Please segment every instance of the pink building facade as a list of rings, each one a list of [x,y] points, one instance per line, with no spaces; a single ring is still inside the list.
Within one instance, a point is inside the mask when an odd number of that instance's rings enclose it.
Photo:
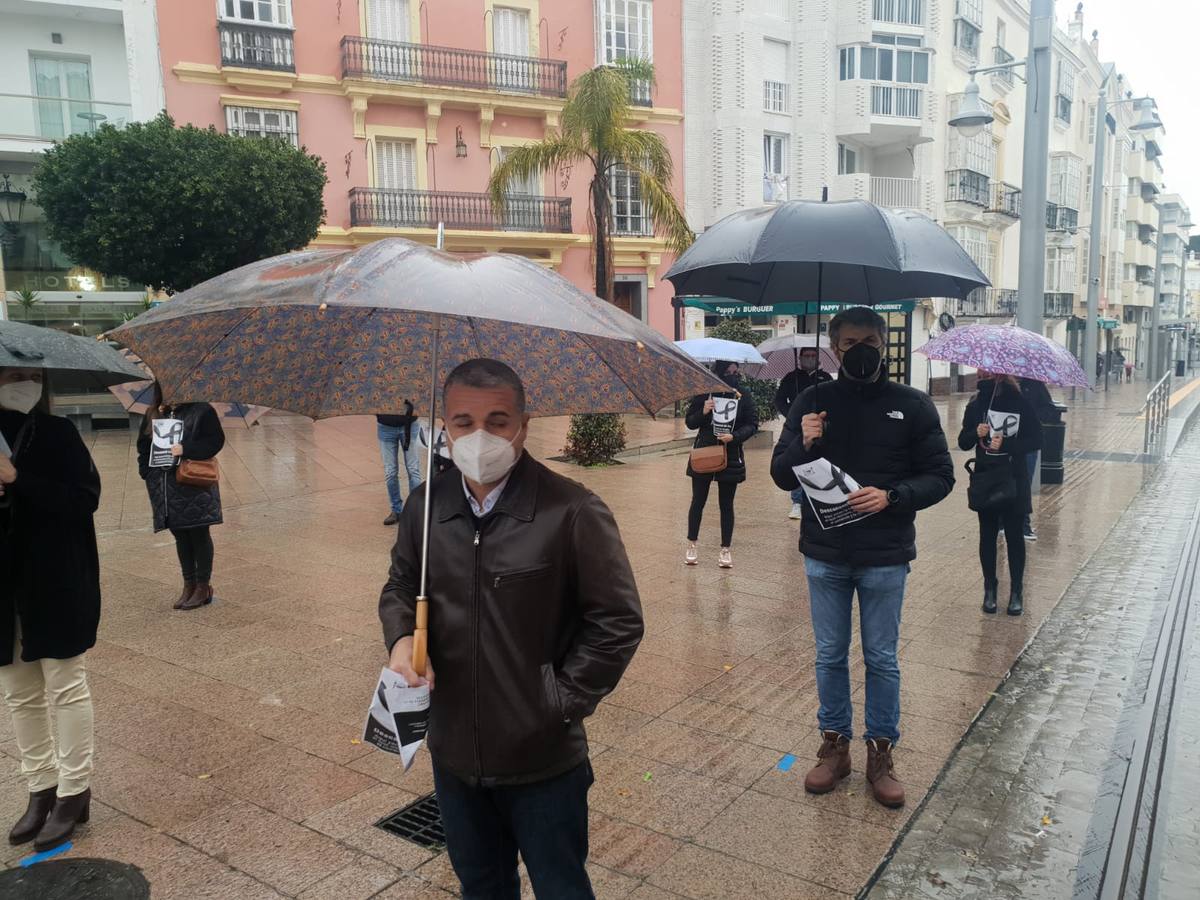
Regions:
[[[551,173],[520,187],[502,215],[495,214],[484,194],[490,173],[509,148],[538,140],[557,127],[568,84],[586,69],[627,55],[653,59],[659,84],[651,91],[636,92],[634,126],[663,134],[676,162],[675,192],[682,205],[683,171],[681,0],[306,0],[157,0],[166,109],[177,120],[248,136],[279,135],[322,157],[327,165],[326,220],[315,244],[348,248],[393,235],[433,243],[437,221],[446,223],[446,248],[457,251],[499,251],[523,254],[557,270],[590,292],[592,287],[586,189],[591,173],[582,168]],[[633,180],[621,172],[613,173],[618,304],[670,337],[674,333],[673,288],[661,277],[672,261],[663,241],[655,235]]]

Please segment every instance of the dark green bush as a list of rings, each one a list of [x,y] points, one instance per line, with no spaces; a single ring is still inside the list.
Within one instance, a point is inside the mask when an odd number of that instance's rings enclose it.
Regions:
[[[617,454],[626,448],[626,426],[619,414],[585,414],[572,416],[566,445],[563,449],[564,455],[575,463],[586,466],[593,466],[612,462]]]

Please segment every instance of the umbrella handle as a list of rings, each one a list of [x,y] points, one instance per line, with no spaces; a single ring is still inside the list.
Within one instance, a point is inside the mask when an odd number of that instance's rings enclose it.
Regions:
[[[416,619],[413,637],[412,667],[418,676],[425,677],[427,672],[428,620],[428,599],[424,597],[418,597],[416,603]]]

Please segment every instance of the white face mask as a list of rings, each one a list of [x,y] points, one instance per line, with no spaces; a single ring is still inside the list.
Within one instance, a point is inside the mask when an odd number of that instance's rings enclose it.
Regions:
[[[514,444],[521,430],[509,441],[480,429],[452,442],[451,455],[456,466],[468,480],[483,485],[495,484],[503,480],[518,461]]]
[[[4,384],[0,388],[0,408],[2,408],[27,414],[33,409],[42,397],[43,387],[42,383],[31,381],[21,381]]]

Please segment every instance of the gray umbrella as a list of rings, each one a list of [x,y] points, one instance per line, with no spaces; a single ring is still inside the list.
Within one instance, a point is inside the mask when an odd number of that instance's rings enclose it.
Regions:
[[[932,220],[915,212],[886,210],[863,200],[838,202],[791,201],[774,206],[733,213],[703,232],[667,273],[678,294],[727,297],[758,305],[792,301],[835,301],[863,305],[896,300],[929,297],[964,297],[973,289],[991,284],[958,242]]]
[[[102,341],[73,335],[51,328],[0,320],[0,368],[36,368],[45,370],[51,378],[76,384],[90,383],[103,387],[145,379],[145,373],[127,360],[115,349]]]

